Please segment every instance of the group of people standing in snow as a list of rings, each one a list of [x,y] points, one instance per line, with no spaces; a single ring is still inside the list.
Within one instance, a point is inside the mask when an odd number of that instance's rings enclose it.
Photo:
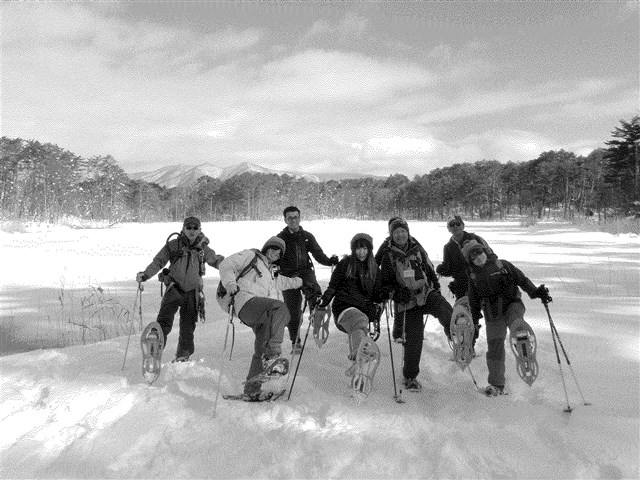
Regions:
[[[507,329],[524,323],[524,305],[521,299],[520,287],[532,298],[551,301],[545,286],[537,287],[517,268],[505,260],[499,260],[487,243],[481,237],[465,231],[463,219],[456,214],[448,219],[447,227],[452,236],[444,248],[443,262],[435,268],[424,248],[410,233],[409,224],[398,216],[388,220],[389,235],[373,255],[373,238],[366,233],[357,233],[350,242],[350,254],[341,258],[325,254],[313,235],[300,226],[300,210],[293,205],[283,210],[286,227],[275,236],[268,239],[261,249],[244,250],[225,258],[211,250],[197,217],[186,218],[178,238],[168,241],[145,270],[138,273],[136,280],[141,283],[156,274],[169,262],[169,268],[164,270],[163,282],[167,287],[157,318],[166,339],[172,328],[175,313],[180,309],[180,330],[175,361],[186,361],[194,351],[194,334],[199,312],[203,312],[204,295],[202,279],[206,263],[219,270],[221,287],[225,297],[233,299],[233,314],[255,332],[254,353],[246,380],[252,379],[281,354],[285,325],[292,344],[292,354],[301,350],[300,333],[304,299],[310,311],[331,305],[335,323],[339,330],[348,334],[350,360],[354,360],[359,345],[369,334],[369,323],[379,321],[384,301],[393,300],[394,308],[393,338],[404,346],[403,381],[406,390],[420,390],[419,373],[424,334],[424,315],[429,314],[437,318],[449,340],[452,307],[442,294],[438,276],[453,277],[448,287],[457,299],[468,296],[475,331],[474,346],[480,328],[479,321],[484,315],[488,348],[486,356],[489,384],[500,394],[505,384],[505,341]],[[321,265],[334,267],[327,289],[323,292],[318,283],[310,255]],[[245,382],[244,393],[247,400],[259,400],[261,392],[260,382]]]

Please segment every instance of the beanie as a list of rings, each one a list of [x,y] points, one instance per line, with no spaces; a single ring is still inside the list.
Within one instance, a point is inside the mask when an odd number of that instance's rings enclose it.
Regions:
[[[472,239],[464,244],[462,248],[462,253],[464,258],[467,263],[471,263],[470,257],[470,253],[475,250],[480,250],[484,251],[484,246],[475,240]]]
[[[199,219],[198,218],[194,216],[190,216],[190,217],[185,218],[183,222],[183,226],[195,225],[199,228],[201,227],[201,223]]]
[[[351,249],[353,251],[355,251],[359,244],[364,243],[371,253],[373,249],[373,241],[371,236],[365,233],[357,233],[352,239],[350,243]]]
[[[262,248],[261,253],[266,255],[268,248],[273,248],[280,249],[283,256],[286,250],[286,246],[285,241],[278,237],[274,236],[267,240],[267,241]]]
[[[409,232],[409,228],[407,223],[404,219],[400,218],[397,218],[390,223],[389,227],[389,231],[390,235],[393,235],[393,232],[398,228],[402,228],[406,230],[408,234]]]

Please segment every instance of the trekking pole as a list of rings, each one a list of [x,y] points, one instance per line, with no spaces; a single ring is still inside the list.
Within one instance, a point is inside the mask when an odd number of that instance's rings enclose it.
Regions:
[[[385,302],[385,314],[387,327],[389,348],[390,350],[390,359],[391,363],[392,375],[394,394],[394,400],[398,403],[402,403],[401,394],[402,393],[398,394],[396,377],[395,374],[394,357],[393,353],[391,335],[391,331],[389,321],[389,311],[390,307],[389,302]]]
[[[302,344],[301,349],[298,360],[292,380],[287,399],[288,400],[290,399],[291,395],[297,375],[298,371],[304,351],[307,340],[309,333],[310,328],[313,320],[312,319],[311,311],[310,310],[309,322],[308,326],[303,343]],[[306,297],[305,302],[303,306],[302,313],[303,315],[307,305]]]
[[[482,392],[482,391],[479,387],[472,372],[470,368],[470,365],[471,364],[467,365],[467,370],[468,370],[473,382],[475,386],[478,391]]]
[[[229,320],[227,324],[225,336],[222,353],[222,357],[221,364],[218,377],[218,383],[214,405],[212,417],[215,418],[218,400],[221,387],[221,381],[223,373],[224,368],[226,364],[226,357],[225,352],[226,352],[229,330],[230,325],[233,325],[233,314],[234,300],[232,296],[231,301],[229,308]],[[232,345],[231,351],[229,357],[230,361],[233,348],[233,340]]]
[[[588,402],[585,399],[573,369],[567,353],[560,338],[558,331],[552,319],[548,305],[548,302],[543,302],[543,304],[547,313],[554,341],[554,345],[556,348],[556,352],[559,364],[560,363],[560,359],[556,344],[556,337],[561,348],[566,361],[571,373],[584,405],[588,406],[592,404]],[[565,388],[565,395],[566,393],[566,386]],[[563,386],[564,384],[564,378],[563,380]]]
[[[135,312],[138,302],[140,302],[140,306],[139,310],[140,314],[140,324],[142,329],[142,310],[141,306],[142,298],[142,292],[144,289],[141,282],[138,282],[138,288],[137,288],[133,307],[131,312]],[[126,346],[125,351],[122,368],[122,371],[124,371],[126,363],[130,341],[133,329],[133,320],[131,317],[131,328],[130,328]]]

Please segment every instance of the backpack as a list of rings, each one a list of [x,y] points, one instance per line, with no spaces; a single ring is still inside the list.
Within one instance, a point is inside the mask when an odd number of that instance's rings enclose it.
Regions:
[[[224,311],[227,312],[232,301],[232,296],[227,294],[228,292],[220,280],[216,292],[216,298],[219,304]],[[257,266],[258,256],[259,250],[255,249],[251,249],[254,251],[254,256],[250,262],[246,265],[236,277],[236,281],[246,275],[250,270],[254,269],[259,277],[262,277],[262,273],[260,271]]]

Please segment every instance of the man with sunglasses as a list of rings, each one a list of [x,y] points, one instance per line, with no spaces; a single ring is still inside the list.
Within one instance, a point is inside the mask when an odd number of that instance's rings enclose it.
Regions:
[[[167,289],[162,299],[157,319],[162,329],[166,345],[167,336],[171,332],[176,312],[180,309],[180,323],[178,344],[175,361],[181,362],[188,361],[195,349],[194,344],[194,333],[201,305],[204,300],[203,291],[203,277],[205,273],[205,263],[218,268],[224,257],[215,253],[208,245],[210,240],[202,233],[200,220],[196,217],[186,217],[183,223],[183,227],[177,238],[167,241],[164,246],[158,253],[144,271],[138,273],[136,277],[137,282],[144,282],[156,274],[169,262],[168,272],[164,276]]]
[[[449,284],[449,288],[457,300],[467,295],[469,280],[468,271],[469,267],[462,253],[462,248],[464,244],[472,240],[476,241],[484,247],[489,259],[496,259],[497,257],[484,239],[473,233],[466,232],[464,229],[465,225],[460,215],[451,215],[447,221],[447,229],[452,235],[448,243],[444,245],[443,254],[443,262],[436,267],[436,273],[445,277],[453,277],[453,279]],[[475,334],[473,342],[474,347],[479,334],[480,326],[478,320],[474,318]]]
[[[290,206],[284,209],[283,213],[286,226],[277,236],[285,241],[286,248],[280,261],[280,273],[289,277],[300,277],[304,283],[302,288],[311,312],[315,307],[322,293],[316,278],[313,264],[309,254],[319,263],[326,266],[338,265],[339,260],[337,256],[327,257],[313,235],[300,226],[300,210],[294,206]],[[290,317],[288,328],[294,354],[302,349],[299,334],[300,325],[302,320],[302,294],[300,289],[283,291],[283,297],[289,311]]]

